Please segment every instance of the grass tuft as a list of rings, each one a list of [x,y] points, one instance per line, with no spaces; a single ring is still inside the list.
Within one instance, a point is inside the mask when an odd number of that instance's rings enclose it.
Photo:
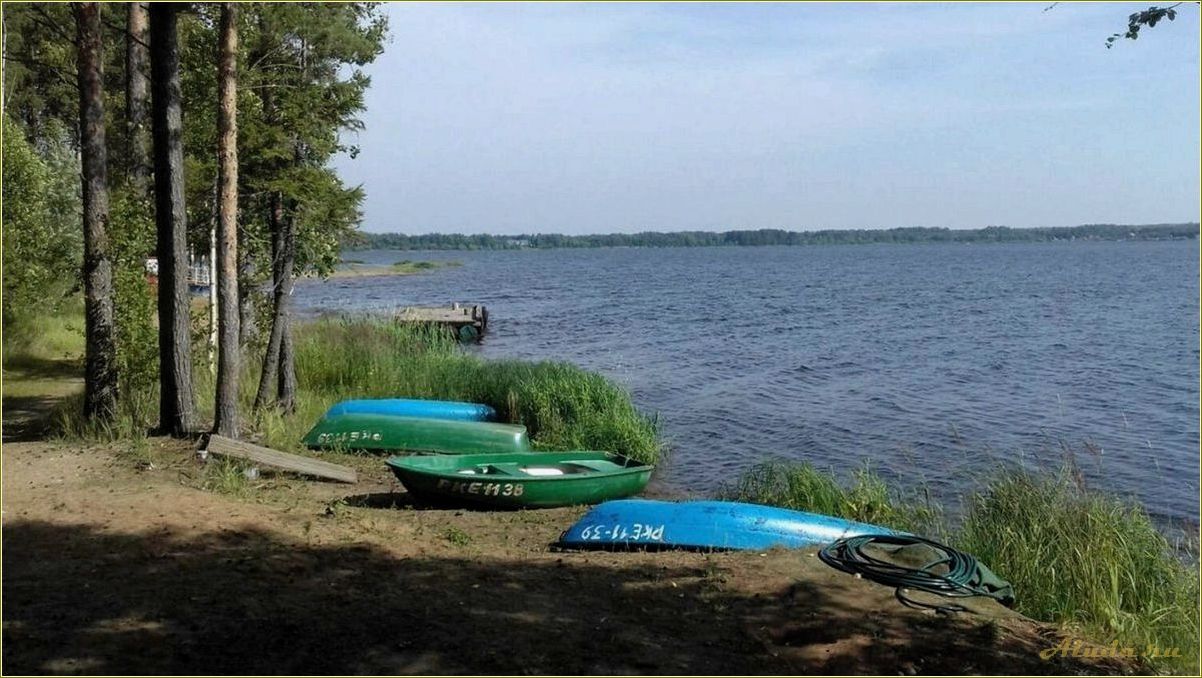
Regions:
[[[843,485],[832,472],[820,471],[810,464],[772,460],[758,464],[748,470],[726,494],[743,501],[823,514],[925,534],[943,534],[942,508],[925,497],[903,496],[891,489],[872,467],[866,464],[855,471],[850,484]]]
[[[1020,469],[1009,469],[981,481],[979,489],[965,500],[966,511],[958,528],[946,522],[943,511],[925,496],[903,496],[893,491],[867,466],[857,471],[848,485],[810,465],[766,461],[748,471],[729,494],[740,500],[838,516],[930,536],[971,554],[1015,586],[1018,611],[1030,617],[1067,626],[1098,642],[1133,648],[1146,655],[1150,647],[1179,649],[1180,657],[1146,658],[1152,669],[1198,675],[1199,571],[1197,564],[1187,564],[1139,505],[1089,491],[1076,481],[1072,465],[1057,473],[1035,475]]]
[[[446,529],[443,536],[448,542],[455,546],[464,547],[469,546],[472,540],[470,535],[466,532],[459,528],[453,526]]]
[[[269,414],[259,421],[266,441],[293,447],[331,404],[347,398],[405,397],[482,402],[495,408],[501,421],[526,425],[533,445],[540,449],[595,449],[620,453],[654,464],[663,450],[654,421],[638,412],[626,391],[602,376],[562,362],[487,361],[470,354],[442,330],[374,319],[324,320],[311,323],[298,330],[297,351],[298,378],[301,395],[294,415]]]
[[[1071,472],[1039,476],[1013,469],[990,480],[969,499],[963,524],[958,533],[957,546],[977,556],[997,573],[1012,582],[1018,594],[1017,609],[1030,617],[1078,626],[1106,643],[1116,639],[1121,646],[1179,648],[1182,660],[1152,661],[1155,667],[1198,674],[1199,570],[1183,562],[1178,553],[1139,505],[1088,491],[1072,480]]]
[[[204,489],[213,492],[241,497],[249,495],[253,488],[252,480],[248,474],[249,464],[236,460],[225,458],[211,458],[205,463],[199,485]]]
[[[280,450],[302,451],[301,439],[333,403],[350,398],[410,397],[481,402],[495,407],[502,421],[526,425],[533,445],[539,449],[593,449],[619,453],[654,464],[663,450],[655,422],[636,410],[627,391],[600,375],[560,362],[487,361],[468,353],[450,335],[439,328],[362,318],[320,320],[296,326],[298,392],[294,411],[285,414],[271,409],[251,417],[250,412],[258,382],[258,365],[251,360],[242,373],[240,392],[242,414],[263,444]],[[57,436],[70,440],[115,440],[144,435],[157,419],[157,392],[124,393],[117,420],[101,426],[82,420],[82,394],[61,403],[54,418]],[[198,364],[192,375],[201,422],[212,420],[214,380],[206,366]],[[198,348],[194,354],[200,362],[205,352]]]

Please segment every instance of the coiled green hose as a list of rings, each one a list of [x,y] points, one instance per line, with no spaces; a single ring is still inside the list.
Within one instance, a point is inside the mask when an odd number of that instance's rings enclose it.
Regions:
[[[933,609],[944,613],[967,611],[966,607],[956,604],[939,605],[922,602],[905,595],[906,590],[913,589],[953,598],[984,596],[993,598],[1005,605],[1012,606],[1014,602],[1013,589],[1009,583],[1001,579],[972,556],[932,540],[910,535],[873,534],[849,537],[835,541],[819,551],[818,557],[828,565],[845,572],[859,575],[879,583],[895,587],[895,595],[902,604],[914,608]],[[924,545],[939,554],[935,559],[918,568],[901,565],[869,555],[864,549],[870,545],[882,547],[887,551],[909,546]],[[936,572],[942,566],[946,566],[946,572]]]

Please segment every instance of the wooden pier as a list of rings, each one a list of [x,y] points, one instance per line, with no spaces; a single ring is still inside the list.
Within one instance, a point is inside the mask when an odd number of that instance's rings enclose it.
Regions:
[[[447,307],[406,307],[397,314],[398,322],[418,323],[442,326],[452,330],[461,341],[476,341],[487,331],[488,311],[483,305],[467,306],[455,303]]]

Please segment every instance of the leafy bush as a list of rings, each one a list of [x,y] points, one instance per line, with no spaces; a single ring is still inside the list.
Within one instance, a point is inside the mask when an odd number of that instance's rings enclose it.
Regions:
[[[60,130],[47,136],[62,142],[50,143],[40,152],[27,141],[21,129],[5,115],[3,119],[3,319],[6,348],[29,341],[39,319],[58,310],[62,303],[81,283],[82,251],[82,228],[79,210],[79,165],[67,144],[65,131]]]
[[[119,391],[124,394],[153,389],[157,386],[158,370],[157,303],[155,292],[147,281],[144,264],[146,257],[154,253],[156,238],[152,209],[147,200],[133,197],[127,189],[112,192],[109,228],[114,265],[113,274],[117,361],[120,382]]]

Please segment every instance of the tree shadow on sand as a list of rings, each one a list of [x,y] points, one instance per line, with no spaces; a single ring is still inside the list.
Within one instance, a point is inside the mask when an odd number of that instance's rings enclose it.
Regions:
[[[907,616],[866,615],[836,589],[802,581],[763,594],[725,588],[701,558],[599,563],[588,554],[568,553],[505,560],[489,557],[399,557],[378,547],[359,545],[313,545],[269,532],[220,530],[186,538],[169,530],[126,535],[83,526],[16,520],[5,526],[3,537],[4,617],[3,670],[7,673],[293,674],[350,673],[682,673],[686,674],[855,672],[896,673],[905,661],[917,662],[923,672],[1075,672],[1081,668],[1039,661],[1035,645],[994,633],[972,619],[905,620]]]

